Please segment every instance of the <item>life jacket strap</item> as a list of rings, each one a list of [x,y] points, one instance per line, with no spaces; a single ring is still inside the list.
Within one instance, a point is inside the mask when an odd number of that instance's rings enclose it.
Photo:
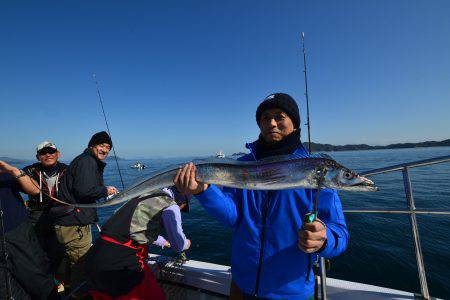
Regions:
[[[124,246],[132,249],[137,250],[136,255],[138,258],[139,263],[141,267],[141,270],[144,270],[145,264],[146,259],[147,261],[148,255],[148,245],[136,245],[138,246],[132,245],[133,240],[132,242],[131,238],[128,242],[122,243],[108,236],[104,235],[100,235],[100,238],[108,242]]]

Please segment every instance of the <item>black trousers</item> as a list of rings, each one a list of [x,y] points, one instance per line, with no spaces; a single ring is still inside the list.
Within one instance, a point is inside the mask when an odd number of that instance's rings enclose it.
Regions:
[[[7,275],[5,271],[9,272],[9,275],[14,299],[48,299],[56,295],[55,290],[55,284],[49,268],[49,263],[45,253],[41,248],[38,241],[33,227],[29,221],[25,220],[22,224],[11,230],[5,234],[6,245],[6,249],[8,256],[7,265],[7,269],[3,268],[0,273],[0,285],[2,285],[1,294],[5,294],[6,290],[5,284]],[[0,295],[1,299],[7,295]]]
[[[34,228],[39,244],[46,254],[50,264],[50,271],[54,274],[62,274],[66,272],[65,267],[64,261],[65,257],[65,250],[64,246],[60,243],[58,241],[55,230],[55,226],[52,222],[49,215],[48,216],[48,211],[36,210],[29,210],[29,219]],[[57,276],[58,280],[64,278],[58,278],[62,276]]]

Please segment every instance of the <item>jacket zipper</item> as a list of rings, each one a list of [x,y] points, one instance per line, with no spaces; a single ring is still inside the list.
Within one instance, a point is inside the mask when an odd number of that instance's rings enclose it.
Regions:
[[[268,195],[268,198],[266,206],[264,209],[263,214],[263,227],[261,237],[261,243],[259,259],[258,266],[256,281],[254,295],[256,297],[258,297],[259,288],[260,282],[260,278],[262,266],[264,249],[265,243],[266,223],[267,214],[269,207],[271,198],[271,194],[269,191]]]

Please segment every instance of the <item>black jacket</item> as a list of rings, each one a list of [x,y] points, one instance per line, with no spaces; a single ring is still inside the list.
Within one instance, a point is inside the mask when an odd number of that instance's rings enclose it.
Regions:
[[[12,292],[14,299],[51,299],[47,296],[54,290],[54,285],[53,278],[50,273],[47,258],[45,254],[41,249],[36,237],[34,229],[28,220],[27,212],[20,194],[21,189],[17,180],[9,174],[5,173],[0,173],[0,218],[0,299],[6,299],[6,275],[10,281]],[[5,257],[6,259],[6,269],[5,266]]]
[[[31,210],[47,210],[56,202],[47,195],[51,195],[53,197],[57,197],[57,193],[61,179],[66,170],[67,165],[63,163],[57,162],[55,168],[55,172],[59,175],[56,183],[51,192],[42,173],[46,170],[43,168],[41,163],[35,163],[24,168],[23,171],[36,181],[37,183],[41,185],[42,192],[42,203],[41,200],[41,196],[40,194],[32,196],[30,194],[28,197],[28,208]]]
[[[60,200],[71,203],[81,203],[85,204],[94,203],[99,199],[107,196],[107,188],[104,184],[103,177],[103,173],[106,163],[97,159],[89,147],[83,153],[75,158],[70,164],[62,178],[58,195]],[[79,208],[71,206],[59,205],[57,207],[53,207],[50,211],[56,225],[71,226],[77,225],[81,226],[91,224],[98,220],[97,215],[96,208]]]

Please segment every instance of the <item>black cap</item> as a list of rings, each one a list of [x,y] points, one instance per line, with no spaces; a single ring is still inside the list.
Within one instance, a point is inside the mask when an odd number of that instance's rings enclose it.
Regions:
[[[105,143],[109,144],[111,147],[113,146],[112,141],[110,137],[107,132],[103,131],[102,131],[94,134],[91,138],[89,142],[88,147],[93,147],[93,146]]]
[[[283,93],[275,93],[266,97],[262,103],[258,107],[256,113],[256,121],[259,127],[260,126],[260,122],[263,112],[269,109],[274,108],[278,108],[282,110],[289,116],[293,123],[294,128],[298,129],[300,125],[300,119],[299,110],[298,106],[296,102],[290,95]]]

